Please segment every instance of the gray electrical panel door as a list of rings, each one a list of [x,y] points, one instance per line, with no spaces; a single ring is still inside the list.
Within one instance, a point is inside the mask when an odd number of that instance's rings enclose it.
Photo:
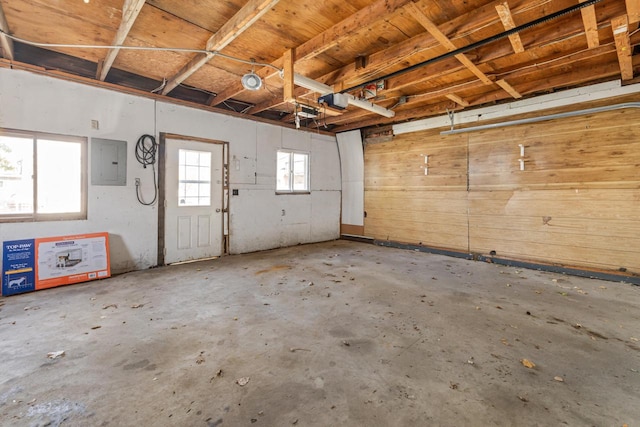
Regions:
[[[91,185],[107,185],[122,186],[126,185],[127,151],[127,141],[112,140],[96,138],[92,138],[90,150],[91,152]]]

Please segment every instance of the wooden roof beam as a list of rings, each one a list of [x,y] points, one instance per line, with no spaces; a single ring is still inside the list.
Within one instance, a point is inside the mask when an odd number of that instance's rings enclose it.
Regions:
[[[522,96],[516,89],[503,79],[496,81],[496,84],[502,88],[505,91],[510,94],[513,98],[518,99],[522,98]]]
[[[626,0],[626,7],[629,23],[630,24],[634,24],[640,22],[640,3],[636,0]]]
[[[510,30],[516,27],[515,23],[512,16],[508,3],[506,1],[503,3],[495,6],[499,16],[504,26],[505,30]],[[509,36],[509,39],[513,48],[516,53],[524,52],[524,47],[521,40],[520,36],[516,33]]]
[[[623,15],[612,19],[611,23],[616,47],[621,74],[622,81],[633,79],[633,66],[629,30],[629,23],[627,15]]]
[[[113,40],[112,45],[117,46],[122,45],[136,20],[146,0],[125,0],[123,7],[123,16],[119,27]],[[104,81],[116,58],[120,50],[119,48],[112,48],[107,53],[104,59],[99,62],[97,72],[96,78],[102,81]]]
[[[278,0],[249,0],[242,8],[213,35],[209,39],[206,44],[205,49],[209,51],[218,51],[224,48],[250,27],[254,23],[280,1]],[[164,96],[193,74],[214,57],[214,53],[207,53],[205,54],[198,54],[194,57],[174,76],[170,79],[162,92]]]
[[[311,58],[331,48],[352,37],[355,32],[372,23],[395,12],[414,0],[379,0],[374,3],[362,9],[309,40],[296,48],[295,49],[295,55],[296,61],[300,61]],[[244,90],[241,84],[236,84],[217,94],[211,105],[216,105],[236,95]],[[265,67],[255,72],[263,79],[272,77],[275,73],[271,67]],[[271,64],[279,68],[282,63],[282,57]]]
[[[446,35],[442,33],[439,29],[424,13],[416,4],[410,3],[407,7],[414,18],[439,42],[450,51],[456,50],[457,48],[449,39]],[[484,83],[488,85],[493,84],[493,81],[485,74],[464,54],[459,54],[454,56],[466,67]]]
[[[5,58],[12,60],[14,59],[14,53],[13,40],[6,36],[3,33],[0,37],[0,46],[2,49],[4,59]],[[1,3],[0,6],[0,28],[4,33],[9,33],[9,27],[4,14]]]
[[[446,94],[445,96],[449,99],[456,103],[462,107],[467,107],[471,104],[469,102],[463,99],[457,95],[453,94]]]
[[[283,73],[284,84],[283,91],[283,97],[284,101],[289,102],[295,101],[294,84],[294,74],[295,52],[293,49],[288,49],[283,57],[283,64],[284,62]]]
[[[582,18],[585,29],[585,35],[587,39],[588,47],[591,49],[599,46],[600,42],[599,43],[598,27],[597,20],[595,12],[595,5],[592,5],[581,9]],[[582,3],[588,0],[578,0]]]

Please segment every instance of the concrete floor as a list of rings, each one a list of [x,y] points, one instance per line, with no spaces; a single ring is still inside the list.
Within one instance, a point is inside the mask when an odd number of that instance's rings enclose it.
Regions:
[[[510,426],[640,426],[640,287],[495,265],[345,241],[334,241],[131,273],[100,281],[0,299],[0,425],[131,426],[137,425],[174,426]],[[48,359],[46,353],[65,350],[63,357]],[[523,359],[535,363],[533,368],[524,367]],[[249,378],[243,387],[236,381]]]

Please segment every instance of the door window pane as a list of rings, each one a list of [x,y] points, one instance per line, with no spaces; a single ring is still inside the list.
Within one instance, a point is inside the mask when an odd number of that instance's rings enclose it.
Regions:
[[[179,149],[178,198],[178,206],[210,206],[211,202],[211,153],[200,151]]]

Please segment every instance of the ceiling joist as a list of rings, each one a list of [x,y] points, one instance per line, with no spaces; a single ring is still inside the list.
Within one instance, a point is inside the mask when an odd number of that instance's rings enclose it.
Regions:
[[[295,48],[295,53],[296,61],[302,61],[314,57],[347,40],[354,35],[354,33],[380,19],[380,16],[388,16],[414,0],[377,0],[377,1],[362,9]],[[220,92],[213,101],[211,105],[217,105],[236,95],[244,90],[241,84],[235,84]],[[268,79],[275,75],[273,67],[263,67],[255,72],[263,79]],[[283,63],[283,58],[278,59],[270,64],[277,68],[281,68]]]
[[[629,24],[627,15],[623,15],[612,19],[611,23],[620,67],[621,77],[623,81],[633,79],[633,67],[632,56],[629,32]]]
[[[3,34],[0,34],[0,47],[2,48],[3,56],[4,57],[10,60],[14,60],[14,51],[13,40]],[[1,3],[0,5],[0,28],[4,33],[9,33],[9,28]]]
[[[283,57],[283,65],[284,63],[283,71],[284,87],[283,89],[284,101],[289,102],[295,101],[294,86],[294,74],[295,52],[293,49],[288,49],[290,50],[286,51]]]
[[[634,24],[640,22],[640,2],[637,0],[626,0],[626,7],[629,23],[630,24]]]
[[[515,23],[512,16],[508,3],[506,2],[495,6],[499,16],[505,29],[506,30],[510,30],[516,27]],[[521,40],[520,35],[516,33],[509,36],[510,41],[515,53],[519,53],[524,52],[524,47]]]
[[[422,11],[418,6],[413,3],[411,3],[408,7],[414,18],[439,42],[450,51],[454,51],[458,49],[445,34],[442,33],[439,29]],[[464,54],[459,54],[454,56],[485,84],[490,85],[494,82],[484,73]]]
[[[123,7],[122,19],[111,46],[118,46],[123,44],[145,3],[145,0],[125,0]],[[104,81],[116,58],[120,50],[119,48],[111,48],[108,52],[104,59],[98,63],[98,66],[96,78],[102,81]]]
[[[499,86],[513,97],[513,98],[518,99],[522,98],[522,96],[516,89],[503,79],[496,81],[496,83]]]
[[[583,20],[585,30],[585,34],[589,48],[594,48],[600,45],[597,20],[595,10],[595,6],[591,5],[581,9],[582,20]],[[588,0],[580,0],[580,3],[583,3]]]
[[[223,49],[228,45],[279,2],[279,0],[250,0],[243,7],[212,36],[208,40],[205,47],[206,51],[218,51]],[[205,54],[198,54],[193,58],[174,76],[168,81],[162,92],[165,95],[170,92],[204,65],[215,55],[212,52]]]
[[[471,104],[469,102],[454,94],[449,94],[445,95],[447,98],[455,102],[459,105],[463,107],[467,107]]]

